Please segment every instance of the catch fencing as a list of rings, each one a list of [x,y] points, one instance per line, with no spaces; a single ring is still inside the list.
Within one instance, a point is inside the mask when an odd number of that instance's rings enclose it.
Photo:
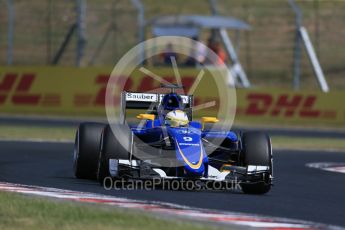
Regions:
[[[14,65],[36,66],[41,65],[78,66],[112,66],[132,47],[137,44],[139,35],[138,18],[138,10],[128,0],[110,0],[90,1],[86,0],[64,1],[42,0],[29,1],[15,0],[0,0],[0,66],[9,64]],[[295,39],[295,15],[287,1],[267,0],[217,0],[218,11],[221,15],[237,17],[247,22],[252,26],[252,30],[248,32],[243,32],[239,38],[232,32],[228,32],[234,41],[239,40],[238,51],[242,64],[254,86],[292,88]],[[345,1],[331,0],[314,0],[308,1],[296,0],[303,12],[303,24],[308,30],[331,90],[340,89],[345,89],[345,68],[344,64],[345,54],[343,21],[345,21]],[[170,1],[155,1],[143,0],[146,22],[157,15],[176,14],[212,14],[208,0]],[[313,72],[304,49],[302,53],[301,76],[301,89],[318,89]],[[210,32],[204,31],[200,39],[205,42]],[[74,27],[80,20],[83,20],[81,31]],[[146,28],[145,33],[146,37],[150,37],[150,28]],[[63,45],[67,38],[70,38],[62,51]],[[14,26],[9,23],[12,17]],[[80,4],[85,3],[84,8]]]

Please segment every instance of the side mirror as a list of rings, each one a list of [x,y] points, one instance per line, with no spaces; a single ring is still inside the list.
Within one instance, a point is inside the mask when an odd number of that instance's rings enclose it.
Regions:
[[[201,118],[202,126],[202,130],[204,130],[205,123],[216,123],[220,121],[215,117],[203,117]]]

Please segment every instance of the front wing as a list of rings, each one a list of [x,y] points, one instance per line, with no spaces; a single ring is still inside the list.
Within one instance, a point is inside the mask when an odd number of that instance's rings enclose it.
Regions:
[[[121,160],[109,159],[109,172],[111,177],[118,178],[124,177],[134,179],[156,179],[175,180],[184,179],[193,180],[210,181],[231,182],[235,180],[241,183],[252,183],[267,182],[266,177],[270,177],[270,182],[272,178],[273,179],[270,173],[270,169],[268,166],[250,165],[246,167],[236,166],[229,166],[226,170],[220,171],[210,165],[208,167],[208,177],[192,178],[182,177],[168,176],[162,168],[150,166],[150,165],[142,161],[138,160]]]

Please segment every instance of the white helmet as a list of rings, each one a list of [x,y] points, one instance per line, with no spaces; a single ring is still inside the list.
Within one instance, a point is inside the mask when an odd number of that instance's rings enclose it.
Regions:
[[[170,125],[171,127],[175,127],[184,126],[188,125],[189,122],[187,114],[181,110],[173,110],[168,113],[165,118],[165,123],[166,125]]]

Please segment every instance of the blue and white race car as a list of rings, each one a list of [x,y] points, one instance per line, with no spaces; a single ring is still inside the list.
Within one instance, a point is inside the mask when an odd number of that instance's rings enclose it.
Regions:
[[[200,181],[204,183],[212,182],[231,183],[235,180],[240,184],[244,193],[259,194],[267,193],[271,188],[273,176],[273,167],[272,148],[269,135],[259,132],[239,132],[218,130],[214,128],[209,129],[207,123],[215,123],[219,120],[214,117],[202,117],[200,121],[193,121],[193,95],[180,95],[175,92],[175,88],[181,87],[176,85],[169,85],[171,92],[166,94],[123,92],[121,102],[121,119],[115,124],[81,123],[76,134],[74,153],[74,173],[77,178],[90,179],[96,179],[102,183],[107,179],[118,180],[141,180],[154,179]],[[138,125],[128,126],[126,120],[126,109],[147,109],[146,113],[137,116],[141,121]]]

